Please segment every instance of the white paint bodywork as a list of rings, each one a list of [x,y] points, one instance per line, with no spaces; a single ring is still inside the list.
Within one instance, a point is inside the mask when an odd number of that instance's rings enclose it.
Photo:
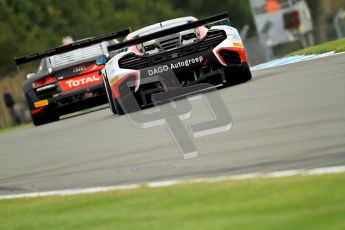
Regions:
[[[114,80],[115,78],[120,79],[126,76],[131,73],[135,73],[138,77],[138,83],[135,88],[135,92],[139,89],[140,83],[140,71],[138,70],[128,69],[124,69],[119,67],[119,60],[123,57],[131,53],[131,52],[128,51],[117,54],[108,61],[103,70],[104,74],[106,74],[110,86],[114,85]],[[239,33],[237,29],[230,26],[221,25],[217,26],[213,26],[208,30],[223,30],[226,32],[227,38],[216,47],[212,50],[214,54],[222,65],[225,65],[218,56],[216,52],[216,51],[222,47],[235,47],[233,43],[238,42],[242,43]]]

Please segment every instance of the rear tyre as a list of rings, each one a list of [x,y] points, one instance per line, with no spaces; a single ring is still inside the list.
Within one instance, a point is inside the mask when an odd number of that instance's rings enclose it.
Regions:
[[[114,106],[116,111],[118,115],[124,115],[124,112],[121,106],[117,100],[116,99],[112,102],[114,102]]]
[[[124,83],[119,86],[120,96],[119,98],[115,99],[114,100],[114,105],[118,114],[118,115],[122,115],[136,112],[141,110],[140,106],[134,92],[130,91],[126,83]]]
[[[50,123],[56,121],[60,120],[58,115],[46,114],[41,114],[39,115],[32,116],[32,121],[35,126],[38,126]]]
[[[224,85],[225,87],[234,85],[238,84],[243,83],[252,79],[252,75],[249,66],[246,64],[242,66],[244,67],[232,68],[227,68],[224,70],[226,79],[226,83]]]
[[[133,113],[141,110],[136,99],[131,95],[132,96],[127,95],[129,96],[125,96],[121,97],[121,98],[123,105],[126,105],[125,111],[120,104],[120,103],[116,98],[114,101],[114,105],[118,114],[118,115],[122,115],[130,113]]]
[[[116,108],[114,104],[114,100],[113,102],[111,94],[111,89],[107,78],[103,77],[103,80],[106,91],[107,99],[108,99],[109,107],[111,111],[113,114],[117,114],[117,112]]]

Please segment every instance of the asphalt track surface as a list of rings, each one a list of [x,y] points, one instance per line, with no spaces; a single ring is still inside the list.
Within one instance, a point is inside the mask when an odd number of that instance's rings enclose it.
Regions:
[[[329,57],[255,72],[253,80],[244,84],[220,90],[219,92],[233,118],[233,128],[227,132],[194,139],[199,154],[197,158],[187,160],[183,159],[167,130],[164,126],[142,129],[133,127],[126,116],[113,116],[108,108],[66,119],[40,127],[22,129],[0,135],[0,194],[9,194],[35,192],[65,189],[120,185],[177,179],[208,177],[256,172],[265,172],[294,169],[301,169],[345,165],[345,55],[338,55]],[[203,103],[196,101],[193,105],[192,117],[184,123],[207,120],[209,116]]]

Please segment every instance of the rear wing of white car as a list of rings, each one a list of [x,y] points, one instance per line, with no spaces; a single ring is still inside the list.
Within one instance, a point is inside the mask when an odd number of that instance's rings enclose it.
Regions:
[[[154,39],[162,37],[176,33],[195,28],[209,24],[220,22],[227,20],[229,23],[229,16],[227,12],[226,12],[224,13],[223,13],[206,18],[199,20],[194,21],[181,25],[162,30],[154,33],[145,35],[141,37],[136,38],[117,44],[112,45],[108,47],[109,52],[110,51],[118,50],[131,46],[136,45],[150,41]]]

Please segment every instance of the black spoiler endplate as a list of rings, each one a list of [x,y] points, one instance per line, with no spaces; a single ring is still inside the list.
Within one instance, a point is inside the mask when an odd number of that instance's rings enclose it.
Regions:
[[[195,21],[191,22],[178,26],[159,31],[151,34],[145,35],[141,37],[126,41],[122,43],[112,45],[108,47],[108,50],[111,51],[121,49],[126,47],[143,43],[154,39],[183,31],[195,28],[225,19],[229,19],[229,16],[227,12],[219,14],[210,17]]]
[[[67,45],[61,46],[44,51],[20,57],[16,57],[15,60],[16,65],[20,65],[23,64],[44,58],[44,57],[53,55],[70,51],[88,46],[113,39],[123,37],[127,35],[131,32],[130,28],[126,28],[128,29],[122,29],[105,35],[93,37],[81,40]]]

